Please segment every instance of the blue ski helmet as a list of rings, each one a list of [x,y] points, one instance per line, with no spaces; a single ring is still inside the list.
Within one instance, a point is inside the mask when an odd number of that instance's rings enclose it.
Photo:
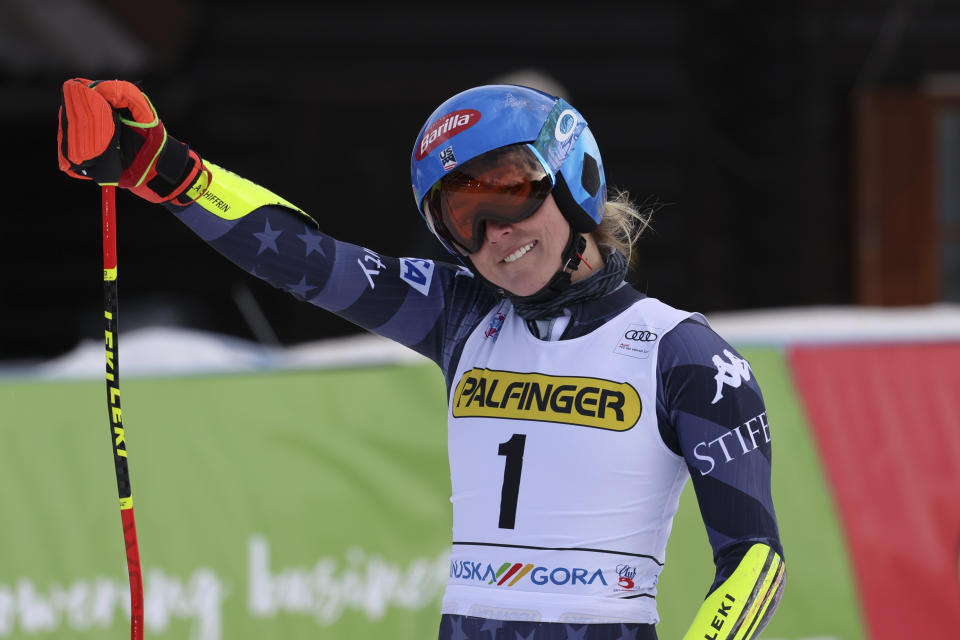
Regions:
[[[492,150],[511,145],[526,143],[531,148],[551,180],[553,196],[560,210],[576,232],[585,233],[594,230],[602,219],[606,197],[606,185],[599,149],[584,117],[563,99],[532,88],[516,85],[485,85],[463,91],[446,100],[430,115],[417,137],[411,156],[411,175],[413,194],[422,217],[447,250],[457,256],[457,251],[429,222],[424,206],[427,193],[455,167]]]

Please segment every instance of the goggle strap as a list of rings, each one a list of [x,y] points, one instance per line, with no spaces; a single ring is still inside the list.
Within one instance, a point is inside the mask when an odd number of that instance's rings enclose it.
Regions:
[[[554,169],[550,165],[549,163],[535,146],[531,144],[527,144],[527,146],[537,159],[546,172],[550,177],[552,186],[556,184],[557,175]]]
[[[558,174],[552,192],[555,201],[561,212],[574,229],[581,233],[587,233],[593,231],[598,225],[597,221],[592,218],[574,198],[562,174]]]
[[[553,172],[557,172],[564,163],[587,124],[582,115],[562,98],[558,98],[547,117],[533,145],[539,156],[546,159],[543,166],[551,168]],[[566,120],[573,128],[564,130],[560,120]]]

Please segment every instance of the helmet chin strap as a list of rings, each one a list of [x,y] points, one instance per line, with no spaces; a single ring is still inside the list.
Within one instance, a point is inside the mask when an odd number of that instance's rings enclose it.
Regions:
[[[483,277],[471,262],[470,266],[476,275],[516,303],[521,303],[526,305],[544,303],[554,299],[570,287],[573,272],[578,269],[587,244],[586,238],[581,234],[575,231],[571,225],[569,238],[561,257],[562,261],[562,266],[540,290],[528,296],[517,296],[490,282]]]

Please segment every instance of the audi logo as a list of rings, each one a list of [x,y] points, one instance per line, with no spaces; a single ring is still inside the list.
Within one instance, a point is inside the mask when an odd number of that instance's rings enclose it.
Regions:
[[[645,330],[628,330],[624,335],[625,339],[635,341],[643,341],[645,342],[654,341],[658,338],[658,334]]]

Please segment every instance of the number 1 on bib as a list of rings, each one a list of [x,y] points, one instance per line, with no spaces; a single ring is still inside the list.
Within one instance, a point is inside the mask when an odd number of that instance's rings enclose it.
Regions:
[[[509,440],[499,444],[498,455],[506,457],[501,494],[501,499],[499,519],[499,528],[508,529],[515,528],[516,515],[526,434],[513,434]]]

